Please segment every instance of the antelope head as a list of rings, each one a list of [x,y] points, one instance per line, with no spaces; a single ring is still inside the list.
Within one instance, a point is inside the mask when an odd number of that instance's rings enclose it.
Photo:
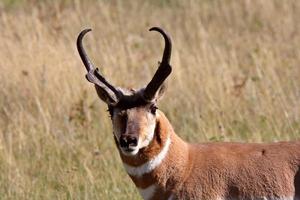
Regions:
[[[159,114],[156,112],[157,108],[157,102],[164,92],[165,89],[164,82],[171,72],[172,69],[169,63],[171,55],[171,41],[169,37],[161,28],[154,27],[149,30],[152,31],[157,31],[162,35],[165,41],[165,46],[163,56],[159,66],[151,81],[144,87],[138,90],[128,90],[113,86],[110,82],[106,80],[92,63],[88,57],[83,47],[82,40],[86,33],[92,30],[90,29],[84,29],[79,35],[77,39],[77,49],[88,73],[87,73],[86,77],[88,81],[94,84],[98,95],[108,106],[108,110],[110,113],[113,126],[113,134],[118,147],[123,154],[127,156],[132,156],[137,154],[142,149],[147,147],[153,139],[156,126],[156,120]]]

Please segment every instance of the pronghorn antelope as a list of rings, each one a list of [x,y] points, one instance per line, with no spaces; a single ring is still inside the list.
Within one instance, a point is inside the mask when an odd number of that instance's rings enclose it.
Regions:
[[[201,199],[205,200],[242,199],[252,200],[265,199],[276,200],[291,199],[300,199],[300,141],[290,142],[281,142],[265,144],[231,143],[227,142],[195,144],[188,143],[177,136],[167,118],[156,106],[158,100],[163,93],[165,88],[163,83],[172,71],[170,64],[171,50],[171,41],[169,37],[162,29],[155,27],[149,30],[156,31],[162,35],[165,41],[165,47],[162,60],[154,76],[147,86],[139,90],[127,90],[115,87],[106,80],[93,65],[89,59],[82,45],[83,36],[92,29],[83,30],[79,35],[77,41],[77,47],[81,58],[88,72],[86,76],[87,80],[94,84],[98,95],[108,106],[112,121],[114,138],[126,171],[133,181],[144,199]]]

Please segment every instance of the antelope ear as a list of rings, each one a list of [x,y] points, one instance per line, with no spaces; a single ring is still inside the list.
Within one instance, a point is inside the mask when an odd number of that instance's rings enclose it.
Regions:
[[[167,88],[167,84],[165,82],[159,89],[156,94],[155,96],[155,100],[157,101],[161,98],[162,98]]]
[[[95,87],[98,97],[107,104],[110,105],[114,106],[115,105],[119,102],[115,101],[107,91],[108,90],[106,90],[102,88],[97,85],[95,85]]]

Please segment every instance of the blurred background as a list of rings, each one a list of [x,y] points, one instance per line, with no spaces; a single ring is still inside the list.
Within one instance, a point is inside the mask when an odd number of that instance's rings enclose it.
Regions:
[[[78,33],[85,28],[94,29],[84,39],[85,46],[91,58],[108,80],[118,86],[138,88],[143,86],[152,78],[163,52],[164,41],[158,33],[148,32],[149,27],[159,26],[165,29],[171,36],[173,43],[173,52],[171,62],[174,70],[168,80],[168,90],[158,106],[169,118],[179,136],[190,142],[222,141],[267,142],[300,138],[300,0],[246,0],[242,1],[226,0],[147,0],[143,1],[133,0],[74,0],[0,0],[0,187],[0,199],[140,199],[137,191],[123,168],[113,140],[111,123],[104,103],[98,99],[92,85],[85,80],[86,71],[78,55],[75,44]]]

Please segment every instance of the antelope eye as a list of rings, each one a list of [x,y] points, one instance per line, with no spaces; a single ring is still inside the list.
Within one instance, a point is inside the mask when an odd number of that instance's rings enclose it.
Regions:
[[[150,106],[150,111],[152,114],[156,114],[156,110],[158,109],[156,105],[154,105],[154,104]]]

